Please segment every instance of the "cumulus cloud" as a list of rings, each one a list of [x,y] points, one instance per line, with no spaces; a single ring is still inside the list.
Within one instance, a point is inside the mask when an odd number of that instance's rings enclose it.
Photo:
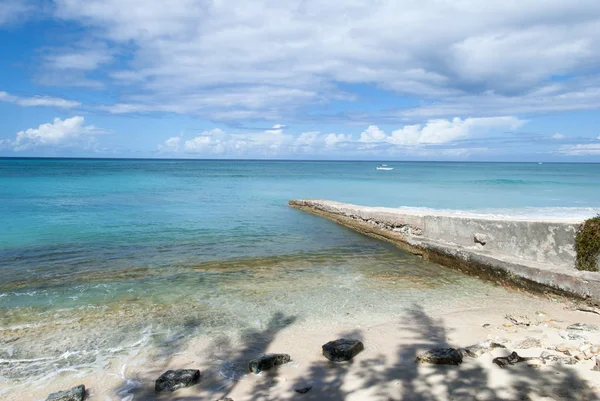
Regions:
[[[195,137],[185,141],[183,148],[184,153],[222,156],[227,157],[293,157],[303,154],[310,156],[359,156],[383,154],[398,156],[404,154],[427,157],[439,156],[454,158],[463,157],[473,153],[487,152],[487,147],[479,145],[470,147],[461,141],[475,139],[485,140],[487,134],[491,132],[517,129],[527,122],[510,116],[503,117],[475,118],[444,120],[431,120],[422,125],[407,125],[389,134],[373,124],[359,134],[356,140],[351,134],[339,133],[324,133],[317,131],[303,132],[296,136],[285,132],[282,125],[277,124],[273,128],[258,132],[228,133],[218,128],[205,131]],[[179,150],[179,137],[171,137],[158,146],[159,151],[175,152]]]
[[[104,107],[114,113],[158,111],[205,115],[222,120],[257,118],[298,118],[308,104],[316,105],[342,98],[351,99],[361,93],[348,93],[350,85],[340,87],[339,83],[371,85],[400,94],[430,99],[424,106],[398,112],[398,117],[409,119],[411,114],[426,118],[446,118],[452,116],[484,116],[600,108],[600,94],[596,86],[585,83],[598,80],[599,72],[592,67],[600,63],[600,1],[580,0],[575,8],[569,0],[532,0],[525,2],[487,0],[484,8],[472,1],[431,0],[399,2],[395,0],[274,2],[270,0],[224,0],[220,2],[139,0],[55,0],[55,17],[92,27],[83,34],[89,43],[108,43],[134,50],[131,61],[108,73],[112,84],[129,88],[128,95]],[[93,73],[103,64],[93,57],[91,61],[74,55],[65,55],[60,63],[79,67]],[[583,76],[580,80],[566,79],[557,84],[556,77]]]
[[[571,156],[600,155],[600,144],[576,144],[574,145],[565,145],[560,147],[556,153]]]
[[[464,139],[487,133],[491,131],[504,130],[514,130],[522,126],[527,121],[510,116],[502,117],[474,118],[461,119],[457,117],[451,120],[439,119],[430,120],[425,124],[407,125],[400,129],[393,131],[389,136],[376,126],[371,126],[361,134],[360,141],[367,143],[385,142],[397,145],[408,146],[449,143],[460,139]]]
[[[45,106],[63,108],[73,108],[82,105],[78,102],[59,98],[43,96],[27,97],[21,97],[13,95],[3,91],[0,91],[0,101],[19,105],[20,106],[30,107],[39,106]]]
[[[165,140],[163,144],[158,145],[157,150],[161,153],[174,153],[179,151],[180,144],[181,140],[181,137],[172,137],[166,140]]]
[[[555,133],[551,138],[555,140],[561,140],[566,138],[567,137],[563,134],[559,133]]]
[[[5,25],[15,24],[25,19],[31,14],[35,12],[36,8],[35,0],[3,0],[0,4],[0,26]]]
[[[31,128],[18,132],[14,140],[10,140],[6,139],[2,141],[3,147],[7,147],[15,151],[22,151],[35,148],[50,147],[79,147],[90,148],[96,141],[94,134],[102,132],[92,125],[84,125],[84,117],[78,116],[65,119],[55,118],[52,123],[42,124],[36,128]]]

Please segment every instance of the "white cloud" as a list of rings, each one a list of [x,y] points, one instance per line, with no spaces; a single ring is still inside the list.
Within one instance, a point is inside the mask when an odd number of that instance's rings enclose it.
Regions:
[[[412,146],[449,143],[457,140],[464,139],[485,134],[492,131],[503,130],[515,130],[527,122],[511,116],[505,116],[503,117],[471,118],[463,119],[457,117],[451,120],[439,119],[429,120],[426,124],[408,125],[400,129],[393,131],[389,136],[376,126],[371,126],[361,134],[360,141],[367,143],[385,142],[396,145],[407,146]]]
[[[366,142],[364,143],[375,142],[381,142],[386,141],[387,135],[375,125],[370,125],[366,130],[361,133],[360,138],[360,142]]]
[[[163,144],[158,145],[157,150],[161,153],[174,153],[179,151],[180,144],[181,138],[179,137],[172,137],[166,140],[165,140]]]
[[[133,51],[132,61],[109,73],[113,84],[126,87],[128,95],[105,107],[114,112],[168,111],[177,113],[206,115],[216,119],[279,118],[298,118],[306,105],[354,97],[338,88],[339,83],[372,85],[401,94],[436,99],[437,103],[398,113],[406,119],[411,112],[426,118],[461,116],[484,116],[600,108],[600,96],[596,87],[583,82],[594,79],[594,66],[600,64],[600,1],[580,0],[575,8],[570,0],[489,0],[484,2],[439,0],[406,1],[382,0],[275,2],[268,0],[226,0],[215,2],[188,0],[161,1],[157,0],[56,0],[56,16],[89,27],[85,35],[89,43],[111,43]],[[102,62],[69,55],[62,63],[87,69],[101,68]],[[579,83],[555,78],[576,76],[587,74]]]
[[[102,132],[92,125],[84,126],[84,117],[76,116],[71,118],[65,119],[55,118],[52,123],[41,124],[38,128],[31,128],[18,132],[14,140],[3,140],[2,145],[16,151],[22,151],[34,148],[45,147],[82,147],[89,148],[96,142],[94,134]]]
[[[21,97],[13,95],[3,91],[0,91],[0,101],[4,102],[11,103],[26,107],[43,106],[63,108],[73,108],[82,105],[78,102],[59,98],[43,96],[27,97]]]
[[[551,138],[555,140],[561,140],[566,138],[567,137],[563,134],[559,133],[555,133]]]
[[[375,156],[379,154],[432,157],[436,155],[453,158],[465,157],[473,153],[487,152],[488,147],[480,146],[467,147],[461,140],[478,138],[484,142],[488,133],[506,130],[514,130],[526,123],[526,121],[509,116],[505,117],[475,118],[444,120],[431,120],[423,125],[408,125],[394,131],[389,135],[377,126],[370,126],[362,132],[356,141],[351,134],[322,133],[317,131],[303,132],[296,136],[284,133],[283,125],[277,124],[273,128],[258,132],[228,133],[218,128],[206,131],[184,143],[183,152],[193,154],[214,155],[226,157],[295,157],[302,153],[311,156],[323,155],[332,156]],[[179,137],[171,137],[157,147],[160,151],[178,152],[180,143]]]
[[[600,144],[578,144],[574,145],[565,145],[560,147],[556,153],[572,156],[598,155],[600,155]]]
[[[14,24],[19,22],[26,18],[31,13],[35,10],[34,1],[30,0],[3,0],[0,3],[0,26]]]

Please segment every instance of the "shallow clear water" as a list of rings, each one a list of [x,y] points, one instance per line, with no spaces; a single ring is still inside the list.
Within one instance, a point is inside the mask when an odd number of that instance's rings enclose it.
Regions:
[[[211,333],[230,328],[259,327],[278,312],[300,319],[348,320],[390,315],[411,304],[426,304],[441,308],[447,303],[470,304],[507,296],[504,290],[427,262],[324,220],[288,207],[287,200],[298,198],[320,198],[377,206],[436,208],[527,215],[591,216],[600,210],[600,164],[389,163],[394,171],[376,171],[372,162],[291,162],[140,160],[74,160],[2,159],[0,167],[0,376],[19,378],[25,371],[43,374],[55,368],[58,360],[66,366],[82,363],[71,354],[64,357],[66,349],[96,361],[102,354],[139,341],[142,332],[160,333],[161,339]]]

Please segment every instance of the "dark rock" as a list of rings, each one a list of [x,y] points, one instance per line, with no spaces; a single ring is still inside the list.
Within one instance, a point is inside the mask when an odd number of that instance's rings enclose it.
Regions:
[[[600,328],[596,325],[581,323],[577,323],[571,325],[567,327],[567,330],[593,332],[600,331]]]
[[[422,353],[418,355],[416,361],[419,362],[423,362],[435,364],[453,365],[457,365],[461,364],[463,359],[462,354],[459,350],[452,348],[435,348]]]
[[[200,379],[200,371],[193,369],[180,369],[178,370],[170,370],[164,373],[156,380],[155,387],[155,392],[172,392],[182,388],[188,387],[197,384]]]
[[[364,350],[364,346],[362,342],[358,340],[346,339],[339,339],[337,340],[328,342],[322,346],[322,351],[324,356],[331,361],[338,362],[348,361],[350,360],[359,353]]]
[[[46,401],[83,401],[85,394],[85,385],[79,385],[68,390],[56,392],[51,394],[47,397]]]
[[[286,354],[267,354],[260,357],[249,362],[249,370],[257,374],[263,371],[269,370],[275,367],[282,365],[291,361],[290,355]]]
[[[294,388],[294,391],[300,394],[305,394],[313,388],[311,387],[313,386],[310,385],[306,386],[298,387]]]
[[[535,365],[545,362],[543,358],[524,358],[520,356],[515,352],[514,352],[508,356],[502,356],[494,359],[491,361],[502,368],[509,365],[514,365],[521,362],[527,362],[527,361],[531,362]]]
[[[229,398],[222,398],[218,400],[216,401],[234,401],[233,399]]]
[[[486,341],[481,343],[460,349],[460,351],[463,357],[467,357],[476,358],[496,348],[506,348],[505,346],[499,343],[488,341]]]

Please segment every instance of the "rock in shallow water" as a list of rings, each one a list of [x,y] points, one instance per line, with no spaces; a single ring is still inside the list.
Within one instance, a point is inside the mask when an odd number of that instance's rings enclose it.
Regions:
[[[164,373],[156,380],[155,387],[155,392],[172,392],[182,388],[188,387],[197,384],[200,379],[200,371],[192,369],[180,369],[178,370],[170,370]]]
[[[358,340],[348,339],[342,339],[344,338],[328,342],[322,346],[322,351],[324,356],[331,361],[338,362],[348,361],[350,360],[359,353],[364,350],[364,346],[362,342]]]
[[[282,365],[291,361],[290,355],[286,354],[266,354],[259,358],[249,361],[249,368],[250,372],[259,373],[273,368]]]
[[[418,355],[416,361],[419,362],[424,362],[433,364],[456,365],[460,365],[462,362],[462,354],[459,350],[452,348],[435,348],[422,353]]]
[[[47,397],[46,401],[83,401],[85,394],[85,385],[80,385],[75,387],[74,387],[69,390],[56,392],[51,394]]]

